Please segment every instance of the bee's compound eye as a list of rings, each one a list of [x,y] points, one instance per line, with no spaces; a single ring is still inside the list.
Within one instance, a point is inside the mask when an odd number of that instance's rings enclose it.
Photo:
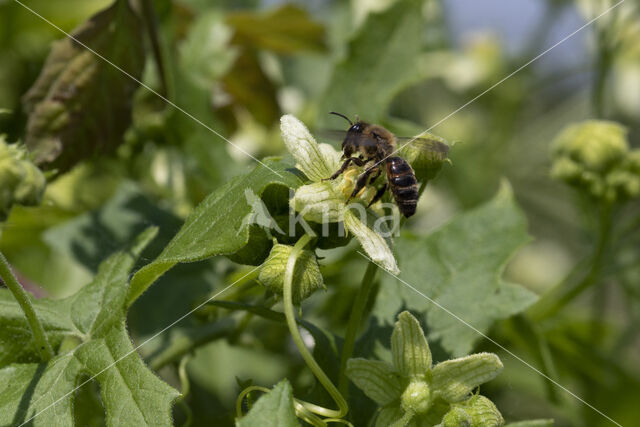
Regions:
[[[359,132],[362,131],[362,126],[359,124],[354,124],[351,128],[352,132],[353,131]]]

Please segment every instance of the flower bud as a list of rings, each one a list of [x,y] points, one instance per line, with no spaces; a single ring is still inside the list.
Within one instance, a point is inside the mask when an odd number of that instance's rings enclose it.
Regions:
[[[611,203],[621,199],[637,197],[640,193],[640,155],[638,150],[630,151],[626,138],[627,129],[614,122],[592,120],[569,126],[557,136],[552,145],[552,153],[554,160],[551,171],[552,177],[562,180],[569,184],[581,189],[593,197]]]
[[[431,405],[431,394],[429,386],[425,381],[416,380],[418,381],[411,381],[401,396],[401,406],[405,412],[412,412],[416,414],[423,414],[427,412]]]
[[[28,159],[26,149],[15,144],[10,145],[5,143],[4,138],[0,137],[0,220],[6,219],[10,211],[13,204],[34,205],[39,203],[45,188],[46,182],[45,178],[41,171]]]
[[[401,145],[400,153],[410,164],[414,170],[417,180],[425,183],[435,177],[440,170],[443,164],[447,159],[449,150],[449,146],[444,139],[435,135],[426,133],[419,138],[404,144],[404,146]]]
[[[298,305],[315,291],[319,288],[325,288],[323,281],[315,255],[312,251],[306,250],[302,250],[298,256],[294,270],[292,289],[292,299],[294,304]],[[277,295],[283,296],[284,276],[287,262],[293,248],[292,246],[278,244],[274,244],[267,260],[260,271],[258,280],[272,292]]]
[[[466,401],[458,404],[453,404],[450,410],[443,418],[442,425],[446,427],[457,427],[461,426],[478,427],[489,427],[500,426],[504,424],[504,419],[494,404],[486,397],[479,395],[475,395]]]
[[[552,144],[553,153],[555,157],[567,157],[578,163],[586,170],[602,172],[609,169],[625,156],[629,149],[626,137],[627,132],[626,128],[614,122],[599,120],[590,120],[580,123],[571,125],[564,129],[555,139]]]

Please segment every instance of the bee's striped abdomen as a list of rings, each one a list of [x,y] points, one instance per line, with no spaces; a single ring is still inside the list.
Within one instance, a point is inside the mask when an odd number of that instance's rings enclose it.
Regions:
[[[418,184],[413,170],[409,164],[401,157],[389,157],[386,162],[388,181],[390,190],[401,213],[406,217],[410,217],[415,213],[418,199]]]

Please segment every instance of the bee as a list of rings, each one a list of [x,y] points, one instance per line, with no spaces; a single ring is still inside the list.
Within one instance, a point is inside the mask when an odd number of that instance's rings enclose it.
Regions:
[[[348,121],[350,125],[342,143],[342,166],[326,180],[336,179],[353,163],[360,167],[365,166],[365,170],[359,175],[354,189],[348,200],[355,197],[362,188],[368,184],[373,184],[381,174],[384,167],[387,179],[383,186],[379,189],[367,207],[380,200],[388,188],[391,193],[400,212],[407,218],[415,214],[418,198],[418,183],[414,171],[408,162],[396,154],[396,136],[384,127],[359,120],[356,115],[356,122],[354,123],[345,115],[334,112],[329,112]],[[353,154],[358,154],[355,158]]]

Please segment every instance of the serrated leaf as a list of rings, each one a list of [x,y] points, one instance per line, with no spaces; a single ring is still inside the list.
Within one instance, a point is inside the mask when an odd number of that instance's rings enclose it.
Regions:
[[[433,368],[432,375],[432,387],[435,393],[448,402],[457,402],[467,398],[474,388],[493,379],[499,374],[503,367],[503,365],[497,355],[489,353],[478,353],[472,355],[439,363]]]
[[[424,377],[431,367],[432,361],[432,355],[423,331],[417,319],[408,312],[404,311],[399,315],[391,337],[391,349],[394,365],[397,370],[404,375],[411,378],[418,377]]]
[[[426,313],[429,341],[439,340],[444,349],[454,356],[468,354],[480,335],[464,323],[465,321],[484,334],[495,320],[503,319],[522,311],[537,300],[537,296],[522,286],[501,280],[501,275],[507,262],[516,249],[528,241],[525,217],[514,201],[510,188],[505,185],[491,201],[456,218],[427,237],[406,234],[396,240],[396,251],[402,271],[401,279],[464,320],[463,322],[430,302],[403,283],[391,277],[385,278],[373,313],[389,325],[400,308],[408,308],[415,312]]]
[[[42,415],[34,417],[31,425],[40,426],[73,426],[73,394],[69,392],[75,388],[82,366],[72,355],[65,354],[53,358],[46,364],[17,364],[8,366],[0,370],[0,425],[19,425],[42,412]]]
[[[249,189],[259,197],[266,188],[272,185],[279,185],[291,188],[296,188],[303,183],[298,171],[289,164],[280,160],[268,159],[263,162],[282,176],[278,176],[271,170],[260,164],[253,171],[241,177],[234,178],[205,198],[190,214],[181,229],[155,260],[138,271],[132,279],[128,299],[129,305],[160,276],[177,263],[191,262],[222,254],[232,254],[242,249],[249,240],[250,225],[243,222],[244,218],[252,212],[251,207],[246,201],[245,190]]]
[[[380,119],[394,95],[419,79],[418,59],[422,46],[422,39],[416,34],[422,34],[424,23],[421,12],[422,2],[417,0],[404,0],[398,2],[385,12],[378,14],[371,14],[353,41],[349,44],[347,57],[338,64],[328,85],[328,89],[318,109],[322,112],[334,111],[343,112],[349,115],[357,114],[370,121],[375,121]],[[320,120],[325,124],[328,120],[322,115]]]
[[[247,415],[237,421],[236,426],[241,427],[298,427],[299,423],[295,415],[292,392],[289,382],[285,379],[279,383],[268,393],[260,397],[254,406],[250,410]]]
[[[101,399],[105,408],[106,420],[108,426],[129,425],[169,426],[173,425],[171,415],[171,405],[174,399],[178,397],[179,393],[161,380],[147,368],[136,352],[122,322],[120,327],[110,329],[103,339],[93,340],[77,349],[74,354],[91,376],[95,376],[100,386]]]
[[[0,425],[17,425],[30,420],[33,425],[74,426],[74,388],[85,381],[86,375],[95,376],[100,386],[107,422],[109,426],[133,422],[140,425],[171,425],[171,403],[179,393],[157,378],[144,364],[133,348],[125,327],[125,301],[129,272],[140,253],[157,232],[157,228],[151,227],[141,234],[127,250],[114,254],[101,264],[94,280],[70,297],[59,301],[34,300],[35,311],[43,322],[48,339],[55,338],[54,346],[59,354],[47,363],[14,363],[0,369]],[[13,328],[27,329],[26,318],[17,316],[18,305],[4,297],[0,301],[0,324],[11,323]],[[31,336],[19,335],[25,348],[32,348]],[[63,338],[71,338],[70,346],[60,343]]]
[[[34,154],[36,162],[40,164],[46,163],[48,168],[68,169],[76,163],[98,151],[104,152],[114,150],[122,141],[122,135],[131,122],[131,100],[138,83],[129,76],[140,79],[144,64],[143,27],[126,0],[118,0],[110,7],[95,15],[73,32],[73,37],[128,73],[128,76],[68,37],[55,43],[38,79],[23,99],[25,110],[29,114],[25,143]]]
[[[0,289],[0,367],[17,362],[38,362],[40,358],[35,343],[33,342],[31,329],[26,321],[25,315],[8,289]],[[29,296],[32,304],[45,331],[46,336],[53,348],[57,348],[66,336],[80,336],[81,334],[72,321],[70,314],[71,300],[54,301],[47,299],[35,299]]]
[[[84,333],[94,337],[100,337],[109,332],[116,322],[120,322],[125,316],[125,302],[127,287],[122,285],[127,283],[130,271],[141,252],[156,235],[159,230],[155,227],[150,227],[138,236],[136,241],[128,251],[114,254],[101,264],[95,279],[92,283],[81,289],[71,303],[71,316],[76,327]]]
[[[386,405],[399,398],[402,391],[402,385],[400,377],[387,363],[380,361],[372,361],[358,358],[348,360],[347,369],[347,374],[350,380],[370,398],[376,402],[380,406]]]

